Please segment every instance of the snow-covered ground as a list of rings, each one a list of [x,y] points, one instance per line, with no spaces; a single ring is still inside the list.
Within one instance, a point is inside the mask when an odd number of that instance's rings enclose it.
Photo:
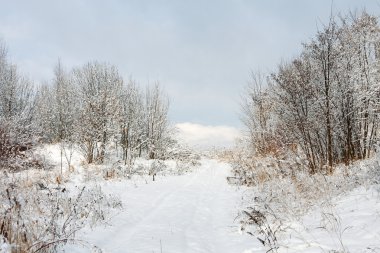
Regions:
[[[244,253],[265,252],[269,249],[264,247],[254,236],[239,232],[239,221],[236,217],[241,207],[241,198],[244,194],[244,190],[228,184],[226,179],[230,171],[230,166],[215,160],[203,159],[201,166],[190,173],[180,176],[166,176],[158,177],[154,182],[149,178],[142,178],[133,180],[107,181],[101,185],[105,192],[118,195],[123,203],[124,209],[113,218],[108,226],[83,231],[78,237],[85,240],[91,245],[95,245],[105,253],[120,252],[189,252],[226,253],[239,252]],[[336,198],[330,202],[316,208],[299,220],[289,225],[285,233],[278,234],[279,246],[278,252],[380,252],[380,197],[377,188],[373,186],[368,188],[361,187]],[[91,249],[78,246],[66,246],[65,252],[90,252]]]
[[[153,252],[162,253],[178,252],[211,253],[244,253],[267,252],[268,248],[262,245],[255,237],[240,231],[238,212],[247,206],[242,197],[255,189],[228,185],[226,178],[230,173],[231,168],[228,164],[211,159],[202,159],[200,166],[180,176],[172,175],[158,175],[153,182],[151,176],[134,176],[130,179],[118,178],[107,180],[91,175],[97,170],[90,168],[87,176],[82,175],[87,169],[82,166],[80,156],[73,156],[74,172],[67,172],[67,186],[100,185],[105,193],[119,196],[124,209],[114,210],[113,217],[107,226],[95,227],[94,229],[86,228],[77,234],[76,238],[84,242],[85,247],[80,245],[66,245],[63,250],[72,253],[97,252],[110,253],[117,252],[136,253]],[[299,217],[289,224],[284,224],[287,229],[282,233],[277,234],[279,248],[277,252],[309,252],[380,252],[380,204],[379,185],[367,185],[367,187],[362,186],[335,197],[314,208],[303,217]],[[59,168],[60,156],[58,147],[50,146],[44,152],[52,167]],[[0,252],[9,252],[9,246],[0,239]]]
[[[213,160],[202,160],[202,165],[189,174],[178,176],[159,177],[155,182],[151,181],[147,183],[143,180],[118,182],[108,181],[103,186],[104,191],[119,195],[124,205],[124,210],[111,220],[111,226],[105,227],[99,227],[92,231],[88,230],[77,236],[108,253],[115,252],[162,252],[166,253],[193,252],[215,252],[222,253],[243,252],[248,249],[261,248],[258,242],[251,236],[239,233],[239,227],[238,220],[235,220],[239,207],[242,191],[233,186],[228,185],[226,179],[230,169],[229,165]],[[67,246],[65,252],[89,252],[89,249],[76,246]]]
[[[285,236],[289,239],[283,241],[284,247],[278,252],[350,252],[354,253],[365,252],[380,252],[380,198],[379,189],[376,185],[367,189],[364,187],[360,187],[342,196],[337,197],[330,202],[316,208],[297,223],[292,224],[292,230]]]

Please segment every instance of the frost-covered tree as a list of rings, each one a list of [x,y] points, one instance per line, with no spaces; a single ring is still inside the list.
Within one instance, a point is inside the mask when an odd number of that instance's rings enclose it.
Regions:
[[[33,123],[34,95],[34,91],[30,82],[19,74],[17,70],[17,66],[9,62],[5,45],[0,44],[0,140],[0,150],[1,162],[4,162],[8,156],[17,154],[18,150],[23,149],[27,149],[31,144],[35,135]]]
[[[128,84],[124,87],[121,99],[122,107],[121,113],[120,130],[121,134],[120,143],[122,147],[123,151],[123,158],[126,164],[132,161],[133,158],[141,154],[144,136],[143,122],[144,118],[144,112],[143,95],[133,80],[130,80]]]
[[[74,126],[76,117],[78,112],[77,111],[78,101],[76,92],[72,84],[72,78],[70,73],[68,73],[64,70],[60,61],[59,60],[54,70],[54,78],[51,84],[46,83],[38,88],[36,103],[37,107],[36,113],[38,116],[36,120],[40,127],[41,133],[40,133],[47,142],[60,142],[66,140],[71,139],[75,132]]]
[[[274,101],[276,104],[275,113],[277,114],[279,122],[284,128],[285,134],[289,144],[295,143],[301,147],[308,159],[312,171],[314,170],[318,159],[317,154],[319,153],[314,149],[319,146],[316,142],[321,140],[315,137],[320,134],[318,128],[315,128],[317,116],[316,101],[311,80],[311,67],[306,59],[299,58],[290,63],[281,65],[277,74],[272,76],[274,81],[273,92]]]
[[[313,69],[312,74],[312,81],[318,95],[317,101],[320,110],[321,118],[324,120],[322,128],[326,142],[324,152],[327,159],[327,164],[331,173],[333,162],[333,146],[334,116],[333,103],[335,94],[334,90],[336,83],[336,67],[339,52],[337,46],[338,36],[337,25],[332,18],[329,23],[322,31],[318,33],[315,40],[305,47],[306,54],[309,54],[311,64]]]
[[[353,14],[339,19],[331,18],[329,24],[323,27],[310,42],[305,43],[301,55],[289,62],[281,64],[277,71],[270,76],[270,84],[264,93],[261,89],[254,90],[250,89],[246,94],[245,100],[250,102],[243,105],[244,119],[250,133],[259,133],[263,136],[263,126],[267,119],[274,119],[272,129],[281,129],[281,138],[285,143],[285,147],[297,145],[298,149],[307,159],[311,172],[316,172],[322,170],[332,173],[333,166],[343,162],[347,164],[351,161],[369,157],[375,145],[378,141],[379,123],[380,68],[379,61],[380,29],[377,18],[364,12],[359,15]],[[263,150],[269,141],[263,141],[257,136],[250,141]],[[272,109],[268,111],[269,115],[263,114],[265,96]]]
[[[112,135],[116,134],[121,110],[121,98],[123,81],[117,70],[114,66],[95,62],[89,63],[82,67],[74,70],[74,74],[73,83],[78,90],[77,93],[79,100],[79,115],[75,130],[78,131],[78,138],[79,144],[84,152],[88,163],[95,161],[103,162],[106,151],[106,145]]]
[[[54,71],[55,77],[53,83],[53,87],[55,98],[55,117],[57,136],[60,141],[71,139],[75,132],[74,128],[77,111],[78,100],[72,83],[72,79],[69,74],[65,72],[60,61],[58,61]]]
[[[255,150],[256,155],[266,155],[275,152],[278,147],[281,146],[281,139],[277,138],[279,133],[276,123],[275,115],[273,113],[273,100],[270,93],[266,76],[260,72],[251,72],[251,79],[245,91],[246,96],[243,96],[243,100],[241,106],[243,112],[241,119],[246,127],[251,145],[251,148]]]
[[[136,156],[143,156],[152,159],[165,157],[165,153],[173,141],[170,135],[168,119],[168,99],[164,95],[158,83],[154,86],[143,90],[132,80],[125,86],[123,80],[116,67],[104,63],[92,62],[71,71],[66,71],[59,60],[54,69],[54,79],[39,86],[35,92],[31,84],[17,73],[17,67],[9,63],[5,46],[0,46],[0,131],[3,138],[2,147],[12,138],[12,142],[29,141],[32,137],[38,137],[40,143],[61,143],[61,159],[69,144],[71,151],[74,144],[82,150],[88,163],[98,162],[103,163],[106,157],[107,151],[112,148],[119,154],[118,149],[122,149],[121,156],[126,163],[130,164]],[[70,167],[70,159],[66,159]]]
[[[145,122],[144,120],[145,128],[145,141],[149,159],[153,159],[157,158],[160,154],[164,152],[167,144],[170,138],[169,136],[168,113],[169,103],[168,99],[164,96],[160,86],[157,82],[154,86],[148,87],[146,92],[145,107]]]
[[[48,83],[44,83],[37,88],[36,97],[36,104],[34,121],[41,141],[47,143],[51,143],[57,141],[57,135],[56,124],[54,115],[55,109],[54,102],[55,104],[55,98],[54,94],[53,89]]]

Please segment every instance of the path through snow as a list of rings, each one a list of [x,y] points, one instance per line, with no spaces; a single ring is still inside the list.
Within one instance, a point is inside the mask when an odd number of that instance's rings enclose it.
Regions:
[[[125,210],[113,219],[110,227],[102,227],[85,233],[84,239],[100,248],[106,253],[121,252],[151,252],[175,253],[186,252],[209,253],[213,252],[224,253],[243,252],[254,247],[259,246],[253,237],[238,233],[238,224],[234,223],[241,197],[241,192],[234,187],[227,184],[226,179],[230,169],[228,165],[214,160],[202,160],[202,166],[190,174],[179,176],[160,177],[156,182],[140,183],[134,186],[131,182],[108,182],[104,186],[105,191],[118,194],[123,202]],[[65,252],[88,252],[88,250],[75,247],[67,247]]]

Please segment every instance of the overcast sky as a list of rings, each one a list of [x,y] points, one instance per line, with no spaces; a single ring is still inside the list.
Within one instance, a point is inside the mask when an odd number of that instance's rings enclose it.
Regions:
[[[369,12],[378,15],[380,11],[380,0],[374,0],[283,0],[188,0],[166,1],[154,0],[118,1],[74,0],[56,1],[52,0],[38,1],[0,0],[0,36],[7,44],[12,61],[18,64],[22,72],[38,83],[51,80],[55,63],[59,57],[67,68],[81,65],[92,60],[104,61],[116,65],[126,80],[131,76],[142,85],[158,80],[164,87],[170,99],[170,118],[173,123],[188,123],[180,126],[185,128],[193,124],[191,130],[205,125],[205,131],[210,131],[210,127],[240,127],[239,116],[239,99],[248,80],[250,71],[259,69],[265,72],[273,71],[281,60],[291,59],[301,51],[301,42],[308,41],[316,32],[321,23],[327,23],[331,10],[346,13],[350,10],[360,10],[364,8]]]

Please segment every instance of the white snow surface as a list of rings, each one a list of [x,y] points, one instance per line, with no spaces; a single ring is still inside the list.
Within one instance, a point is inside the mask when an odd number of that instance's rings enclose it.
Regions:
[[[204,159],[201,166],[188,174],[180,176],[173,176],[159,177],[154,181],[145,182],[145,180],[135,181],[106,181],[102,187],[105,192],[119,195],[124,205],[124,210],[112,219],[109,227],[97,227],[93,231],[88,230],[77,236],[107,253],[120,252],[162,252],[166,253],[193,252],[214,252],[223,253],[244,252],[248,249],[262,249],[257,252],[266,252],[252,236],[239,233],[239,222],[235,220],[241,201],[242,191],[233,186],[228,185],[226,179],[231,168],[226,164],[211,160]],[[65,252],[89,252],[89,248],[82,248],[78,246],[66,246]]]
[[[317,207],[299,221],[292,224],[292,230],[286,236],[281,244],[285,246],[280,248],[279,252],[350,252],[355,253],[368,252],[380,252],[380,198],[378,186],[373,186],[366,188],[362,186],[346,194],[336,198],[330,203]]]
[[[11,253],[11,246],[7,243],[2,235],[0,235],[0,253]]]
[[[82,172],[86,170],[80,167],[80,157],[74,157],[73,162],[77,171],[69,181],[77,185],[100,185],[105,193],[118,196],[122,202],[124,209],[118,212],[109,222],[109,226],[104,226],[84,229],[77,234],[77,239],[85,241],[86,247],[79,245],[66,245],[63,250],[72,253],[96,252],[109,253],[119,252],[132,253],[159,252],[168,253],[244,253],[267,252],[268,248],[263,246],[255,237],[240,231],[238,212],[243,209],[242,196],[253,189],[228,185],[226,178],[232,169],[228,164],[209,159],[203,159],[200,166],[189,173],[179,176],[171,175],[157,176],[155,182],[149,176],[134,177],[130,180],[88,180],[92,176],[83,177]],[[330,203],[316,207],[306,215],[285,226],[289,227],[284,233],[278,234],[279,246],[278,252],[380,252],[380,205],[379,186],[361,187],[332,199]],[[0,246],[0,252],[8,252],[10,246],[3,242]],[[52,157],[58,158],[56,148],[50,148]],[[59,162],[52,159],[55,167]]]

